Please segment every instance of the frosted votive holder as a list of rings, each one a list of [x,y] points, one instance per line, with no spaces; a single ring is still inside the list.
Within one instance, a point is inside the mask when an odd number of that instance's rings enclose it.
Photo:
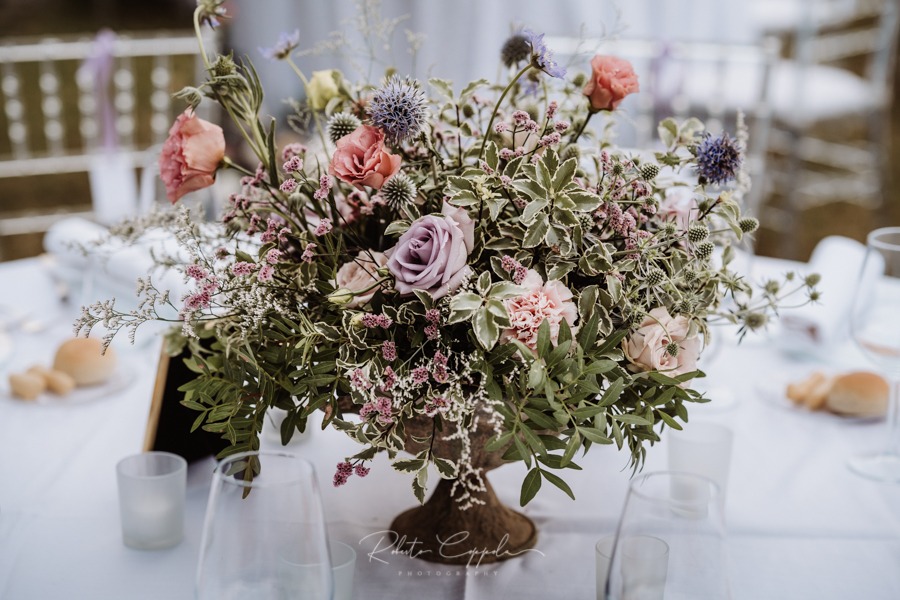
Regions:
[[[126,546],[137,549],[151,550],[168,548],[178,545],[183,538],[187,469],[187,461],[180,456],[166,452],[149,452],[125,457],[117,465],[118,493],[123,540]]]

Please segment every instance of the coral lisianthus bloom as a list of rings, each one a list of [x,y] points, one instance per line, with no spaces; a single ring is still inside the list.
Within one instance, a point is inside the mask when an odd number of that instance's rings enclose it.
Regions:
[[[363,124],[350,134],[336,141],[337,148],[332,158],[329,168],[330,173],[343,181],[352,185],[364,185],[378,189],[401,168],[401,158],[385,149],[384,143],[385,133],[376,127]]]
[[[596,55],[591,61],[592,72],[589,80],[583,90],[583,94],[588,97],[592,111],[612,110],[616,109],[626,96],[639,91],[638,78],[629,61],[614,56]]]
[[[210,186],[214,183],[216,171],[224,158],[225,142],[222,128],[200,118],[189,108],[176,119],[163,146],[159,161],[160,174],[166,188],[167,197],[173,204],[187,193]]]

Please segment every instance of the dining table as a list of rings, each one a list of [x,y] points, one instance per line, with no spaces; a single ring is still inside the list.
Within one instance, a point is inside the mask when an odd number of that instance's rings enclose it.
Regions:
[[[166,550],[136,550],[122,543],[115,466],[122,458],[142,451],[161,349],[160,329],[139,334],[133,345],[123,335],[112,344],[118,358],[116,379],[76,399],[44,397],[28,402],[10,396],[7,374],[51,363],[58,344],[68,338],[86,292],[71,286],[65,294],[46,259],[34,258],[0,263],[0,495],[0,599],[176,600],[193,598],[202,532],[215,460],[211,456],[189,464],[184,540]],[[831,374],[872,367],[846,336],[806,352],[783,342],[784,333],[776,323],[738,342],[732,329],[700,363],[708,377],[694,382],[712,401],[690,406],[690,422],[721,422],[733,431],[733,450],[724,498],[728,573],[733,599],[890,600],[900,599],[900,486],[862,479],[847,468],[848,457],[880,448],[887,431],[884,419],[854,419],[795,407],[783,396],[784,385],[818,369]],[[315,465],[329,538],[355,548],[354,599],[369,600],[420,598],[484,600],[547,598],[595,598],[595,543],[614,533],[633,474],[628,455],[612,445],[597,446],[575,460],[583,469],[565,471],[576,500],[546,485],[526,507],[518,508],[520,487],[527,470],[521,462],[504,465],[488,475],[501,501],[531,517],[540,532],[534,550],[502,562],[467,566],[432,563],[391,551],[386,535],[393,517],[415,504],[410,475],[394,471],[384,455],[374,459],[370,475],[336,488],[331,482],[336,465],[357,451],[356,443],[339,431],[315,426],[285,448],[264,428],[261,448],[294,453]],[[680,432],[667,428],[648,450],[642,473],[667,469],[667,440]],[[754,256],[752,277],[802,268],[803,264]]]

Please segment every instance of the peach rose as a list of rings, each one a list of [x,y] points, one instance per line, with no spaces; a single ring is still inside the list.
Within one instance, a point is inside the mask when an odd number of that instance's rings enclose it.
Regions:
[[[560,326],[564,319],[572,327],[577,319],[577,308],[572,300],[573,294],[562,282],[555,280],[544,282],[539,273],[530,268],[521,284],[528,290],[524,295],[509,299],[503,301],[510,319],[512,326],[501,333],[500,341],[504,343],[516,338],[531,349],[536,349],[539,330],[544,320],[549,321],[551,342],[554,346],[557,345]]]
[[[225,145],[223,130],[218,126],[197,117],[189,107],[176,120],[170,129],[168,138],[164,143],[159,161],[160,174],[166,188],[167,197],[173,204],[187,193],[210,186],[214,183],[216,170],[224,157]]]
[[[643,371],[656,370],[673,377],[695,370],[701,349],[701,339],[695,334],[691,334],[689,321],[685,316],[671,317],[665,307],[659,307],[652,310],[639,327],[623,344],[625,354],[632,364]],[[674,357],[667,351],[667,346],[674,342],[678,347],[678,352]]]
[[[626,96],[639,91],[638,78],[629,61],[613,56],[596,55],[591,61],[592,73],[582,92],[588,97],[592,111],[598,111],[605,110],[610,111],[616,109]]]
[[[383,183],[398,171],[401,165],[401,158],[388,152],[384,146],[384,133],[378,128],[367,125],[362,125],[348,135],[338,140],[336,144],[337,148],[330,163],[329,172],[343,181],[352,185],[365,185],[379,190]]]
[[[338,289],[345,289],[355,293],[352,298],[345,306],[349,308],[355,308],[369,302],[379,288],[373,286],[380,278],[376,271],[387,264],[387,257],[379,252],[374,252],[361,251],[355,260],[346,263],[339,268],[335,276],[335,284]]]

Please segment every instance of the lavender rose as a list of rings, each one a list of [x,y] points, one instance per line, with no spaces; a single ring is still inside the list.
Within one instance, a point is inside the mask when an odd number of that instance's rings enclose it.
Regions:
[[[415,290],[426,291],[435,298],[440,298],[457,289],[469,272],[466,260],[474,245],[474,223],[464,210],[445,204],[441,215],[427,215],[416,220],[397,242],[396,246],[386,252],[389,257],[387,265],[389,270],[395,277],[394,287],[403,295],[410,295]]]

